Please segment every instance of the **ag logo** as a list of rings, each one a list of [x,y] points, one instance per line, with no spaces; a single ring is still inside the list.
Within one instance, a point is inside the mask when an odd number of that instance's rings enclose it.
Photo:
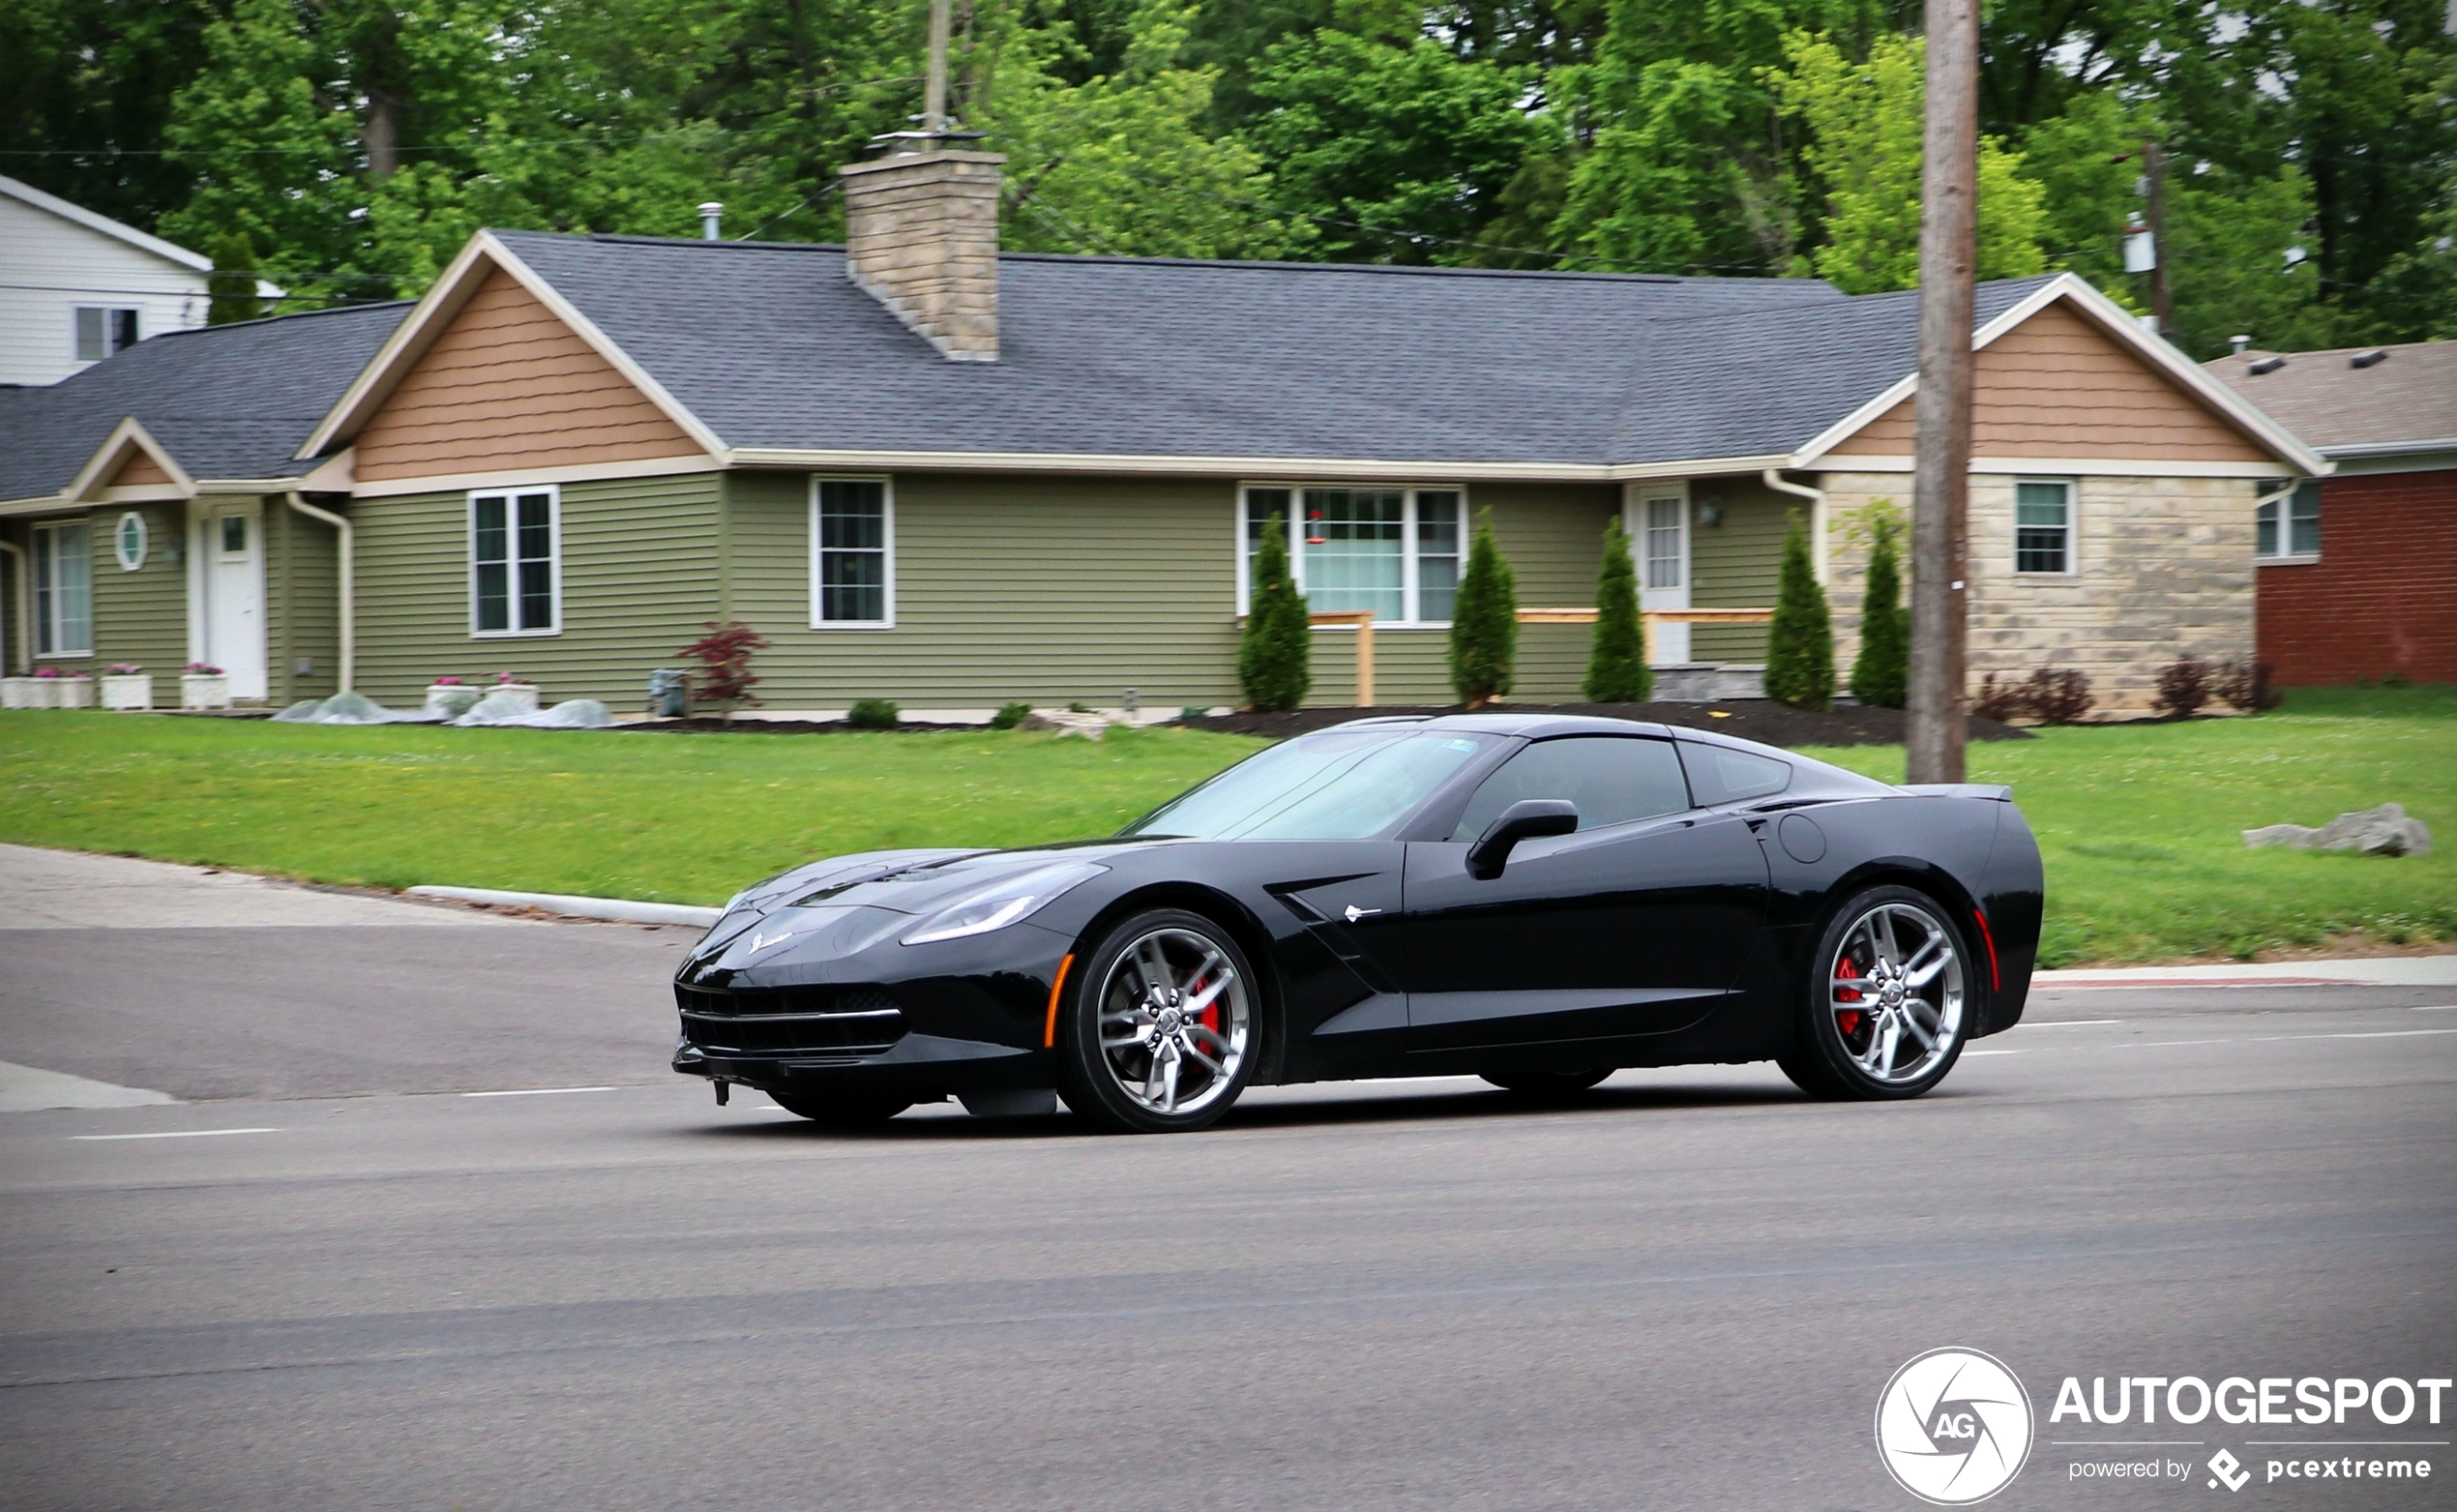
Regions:
[[[1876,1438],[1882,1461],[1899,1485],[1923,1500],[1941,1506],[1981,1502],[2006,1486],[2022,1468],[2033,1440],[2034,1420],[2028,1393],[2004,1364],[1984,1353],[1961,1349],[1939,1349],[1918,1356],[1896,1372],[1881,1393],[1876,1418]]]

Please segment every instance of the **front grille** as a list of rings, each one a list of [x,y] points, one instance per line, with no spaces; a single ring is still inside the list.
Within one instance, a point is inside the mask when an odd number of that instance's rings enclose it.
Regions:
[[[755,1056],[857,1057],[874,1055],[891,1048],[907,1031],[903,1012],[886,993],[874,987],[818,987],[773,989],[713,990],[677,985],[675,989],[685,1036],[695,1046],[709,1053]]]

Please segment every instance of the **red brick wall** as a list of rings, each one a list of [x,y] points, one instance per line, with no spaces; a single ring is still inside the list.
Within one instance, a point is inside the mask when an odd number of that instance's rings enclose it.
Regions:
[[[2342,684],[2401,672],[2413,682],[2457,683],[2457,469],[2325,479],[2322,486],[2322,555],[2311,565],[2266,566],[2258,569],[2258,658],[2276,666],[2276,681],[2289,686]]]

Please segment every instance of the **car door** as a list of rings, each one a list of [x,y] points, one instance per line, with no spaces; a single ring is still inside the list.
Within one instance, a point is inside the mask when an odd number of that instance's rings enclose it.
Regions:
[[[1477,789],[1450,839],[1409,843],[1406,864],[1406,964],[1411,1049],[1434,1051],[1663,1033],[1696,1023],[1729,997],[1759,940],[1768,896],[1766,859],[1745,817],[1694,809],[1673,742],[1635,736],[1577,735],[1539,741],[1517,754]],[[1467,872],[1468,846],[1508,804],[1526,798],[1562,798],[1579,806],[1581,827],[1573,834],[1522,842],[1497,876],[1481,880]]]

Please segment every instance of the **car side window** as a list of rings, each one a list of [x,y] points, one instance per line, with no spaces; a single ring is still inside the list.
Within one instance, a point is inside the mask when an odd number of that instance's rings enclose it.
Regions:
[[[1521,751],[1480,786],[1466,807],[1452,838],[1473,841],[1511,804],[1525,799],[1567,799],[1578,807],[1582,831],[1686,810],[1690,805],[1689,792],[1671,742],[1639,737],[1575,736],[1537,742]]]
[[[1703,806],[1771,795],[1783,791],[1789,785],[1793,770],[1789,763],[1751,753],[1684,740],[1676,743],[1697,803]]]

